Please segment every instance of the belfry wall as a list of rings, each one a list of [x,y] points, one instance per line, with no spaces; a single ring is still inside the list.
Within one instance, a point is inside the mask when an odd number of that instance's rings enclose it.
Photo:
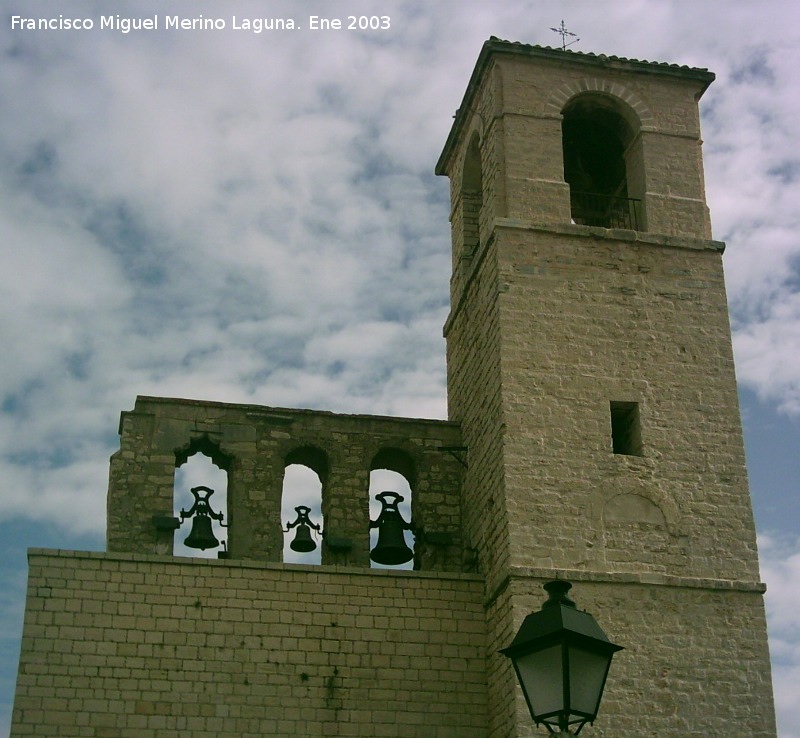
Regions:
[[[543,603],[542,583],[568,578],[579,607],[592,613],[622,651],[614,658],[598,720],[581,736],[776,736],[761,581],[744,459],[722,267],[723,244],[713,240],[704,191],[698,101],[714,76],[705,70],[546,49],[492,39],[484,45],[436,170],[450,179],[453,268],[447,337],[449,421],[355,415],[142,396],[120,422],[120,448],[110,462],[107,553],[31,550],[28,597],[12,736],[231,737],[304,735],[503,738],[537,735],[508,660],[497,651],[510,643],[523,618]],[[174,469],[200,451],[228,472],[226,557],[204,560],[173,556]],[[370,568],[369,474],[386,468],[405,477],[412,492],[413,571]],[[319,566],[282,563],[281,497],[285,468],[294,462],[309,465],[321,479],[324,526]]]
[[[107,534],[109,551],[172,554],[174,530],[159,530],[152,517],[172,515],[176,468],[192,454],[203,452],[228,472],[228,549],[230,558],[281,563],[284,539],[280,517],[285,467],[297,462],[313,468],[322,483],[322,512],[325,522],[322,550],[322,564],[369,566],[369,474],[378,467],[404,474],[412,490],[412,516],[416,531],[416,569],[461,571],[466,552],[461,538],[460,482],[463,466],[453,449],[461,448],[459,425],[445,421],[342,414],[315,411],[159,398],[139,397],[133,411],[123,413],[120,425],[121,449],[111,458]]]

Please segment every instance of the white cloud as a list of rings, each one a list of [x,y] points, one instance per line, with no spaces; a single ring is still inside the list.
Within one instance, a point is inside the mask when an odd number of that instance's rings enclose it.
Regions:
[[[797,365],[800,354],[800,294],[786,289],[776,291],[773,300],[762,309],[762,315],[753,321],[740,326],[735,336],[735,348],[739,378],[755,388],[760,397],[774,402],[782,409],[795,415],[800,415],[800,376]]]
[[[762,576],[768,585],[766,603],[770,640],[776,707],[781,738],[800,738],[800,705],[797,700],[797,686],[800,682],[800,620],[797,615],[800,610],[800,539],[787,537],[783,534],[763,534],[759,536]]]

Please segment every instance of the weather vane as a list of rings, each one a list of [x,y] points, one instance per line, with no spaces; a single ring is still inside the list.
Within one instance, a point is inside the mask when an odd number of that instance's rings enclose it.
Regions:
[[[562,20],[559,27],[551,27],[550,31],[551,30],[559,34],[562,38],[562,50],[566,50],[567,47],[581,40],[579,39],[575,33],[569,32],[566,28],[564,21]],[[567,44],[566,40],[566,36],[575,37],[575,39]]]

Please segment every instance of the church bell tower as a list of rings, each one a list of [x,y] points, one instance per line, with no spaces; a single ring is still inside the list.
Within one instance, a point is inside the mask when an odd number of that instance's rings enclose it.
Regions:
[[[611,639],[625,647],[613,664],[599,720],[591,731],[595,736],[775,736],[765,621],[754,526],[747,481],[722,266],[723,243],[713,240],[704,190],[698,101],[715,76],[706,70],[528,46],[492,38],[483,47],[435,171],[450,178],[453,261],[450,312],[446,325],[450,419],[460,423],[469,458],[463,491],[464,535],[485,578],[490,736],[527,736],[532,727],[509,664],[495,652],[509,643],[524,616],[541,605],[543,582],[557,577],[572,580],[578,605],[594,613]]]

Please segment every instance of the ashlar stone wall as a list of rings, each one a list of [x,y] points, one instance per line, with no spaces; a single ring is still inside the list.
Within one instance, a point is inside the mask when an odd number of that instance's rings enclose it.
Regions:
[[[348,567],[313,567],[227,560],[204,560],[146,555],[32,550],[29,554],[29,582],[21,660],[11,733],[12,738],[175,738],[321,737],[482,738],[486,735],[485,645],[481,578],[468,574],[378,571]]]
[[[507,494],[516,501],[510,524],[514,563],[605,571],[655,572],[746,581],[759,581],[754,523],[748,491],[719,243],[642,234],[596,235],[576,225],[557,230],[498,226],[501,260],[498,294],[503,351],[503,385],[507,438],[504,476]],[[628,454],[613,452],[611,403],[636,404],[640,444]]]

